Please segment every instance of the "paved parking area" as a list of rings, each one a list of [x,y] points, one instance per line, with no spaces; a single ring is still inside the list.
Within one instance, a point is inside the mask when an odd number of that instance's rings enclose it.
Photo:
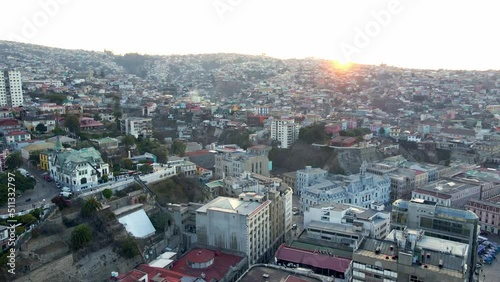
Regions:
[[[484,282],[496,282],[500,281],[500,264],[498,256],[497,255],[497,259],[494,260],[491,265],[485,264],[482,268],[479,273],[479,280],[477,281]],[[491,235],[487,235],[487,237],[490,241],[495,242],[500,244],[500,237],[499,235],[489,234]]]

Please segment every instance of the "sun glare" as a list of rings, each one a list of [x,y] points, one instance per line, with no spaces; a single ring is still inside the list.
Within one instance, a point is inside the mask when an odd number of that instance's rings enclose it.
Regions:
[[[351,62],[340,60],[336,60],[332,61],[332,64],[335,69],[345,71],[349,70],[353,65],[353,63]]]

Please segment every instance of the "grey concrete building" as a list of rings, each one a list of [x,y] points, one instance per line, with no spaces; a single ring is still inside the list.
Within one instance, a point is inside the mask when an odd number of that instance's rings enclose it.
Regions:
[[[386,240],[366,239],[361,243],[359,248],[353,253],[353,282],[389,281],[408,282],[440,281],[457,282],[467,281],[470,270],[467,264],[470,260],[468,244],[428,236],[421,230],[406,230],[393,230]]]

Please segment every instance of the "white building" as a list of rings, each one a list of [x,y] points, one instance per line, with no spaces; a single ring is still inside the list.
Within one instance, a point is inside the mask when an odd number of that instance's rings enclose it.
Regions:
[[[140,137],[147,138],[152,138],[152,131],[153,127],[151,118],[130,117],[126,118],[120,120],[121,130],[122,133],[134,136],[136,138]]]
[[[295,123],[293,119],[280,119],[271,121],[271,139],[278,141],[278,148],[288,148],[298,139],[299,135],[299,125]]]
[[[366,172],[367,164],[363,163],[360,169],[360,173],[347,176],[329,174],[324,177],[317,177],[316,180],[309,182],[309,186],[301,186],[301,201],[303,211],[307,211],[309,207],[325,203],[347,203],[369,209],[372,203],[386,203],[390,202],[390,178],[386,175],[380,176]],[[297,184],[299,180],[299,172],[304,173],[304,171],[297,171]]]
[[[23,96],[21,76],[21,71],[5,70],[0,73],[0,106],[11,106],[13,107],[22,106],[24,101]]]
[[[88,189],[99,184],[99,181],[104,174],[110,174],[109,165],[103,161],[99,152],[99,151],[91,147],[78,150],[70,149],[58,152],[56,152],[49,157],[49,171],[52,178],[70,188],[75,192]]]
[[[279,178],[273,177],[267,177],[253,173],[245,172],[239,177],[228,177],[222,180],[223,184],[223,189],[220,193],[225,196],[240,197],[243,195],[262,196],[271,201],[270,210],[270,220],[271,238],[273,242],[273,246],[276,250],[285,240],[286,234],[291,230],[293,221],[292,206],[292,189]]]
[[[312,168],[311,166],[307,166],[302,170],[298,170],[296,173],[296,183],[295,192],[300,196],[304,188],[310,186],[316,180],[321,178],[325,178],[327,174],[327,171],[319,168]]]
[[[270,200],[263,201],[263,197],[251,199],[253,201],[246,201],[239,199],[224,197],[218,197],[196,210],[196,226],[197,240],[198,244],[213,246],[242,252],[246,254],[250,265],[255,264],[263,259],[271,245],[269,220],[270,218],[269,209],[271,202]]]
[[[381,239],[385,238],[390,231],[390,213],[371,209],[367,209],[347,204],[321,204],[309,208],[309,210],[304,212],[304,228],[308,227],[310,223],[316,221],[326,223],[339,224],[352,227],[355,232],[357,232],[366,237]]]
[[[257,155],[245,152],[238,148],[234,147],[229,147],[218,147],[214,149],[218,152],[215,156],[215,177],[219,178],[232,177],[238,177],[245,172],[250,172],[259,174],[265,176],[269,176],[269,158],[265,155]]]

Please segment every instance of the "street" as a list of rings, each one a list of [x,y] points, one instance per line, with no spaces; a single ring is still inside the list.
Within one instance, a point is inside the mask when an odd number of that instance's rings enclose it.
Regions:
[[[31,175],[35,177],[36,183],[34,189],[25,191],[20,197],[16,198],[16,212],[20,212],[28,210],[34,207],[40,207],[44,202],[48,204],[54,196],[58,195],[60,191],[56,186],[55,182],[46,182],[41,175],[46,171],[36,169],[32,167],[23,166]],[[7,214],[7,204],[0,207],[0,214]],[[27,202],[26,199],[32,199]]]
[[[292,239],[295,239],[302,233],[303,229],[303,219],[304,217],[302,211],[300,202],[299,197],[298,195],[293,195],[292,198],[293,207],[297,207],[299,211],[299,215],[293,215],[292,222],[292,224],[296,224],[297,225],[297,229],[291,231],[293,236],[292,235]]]

